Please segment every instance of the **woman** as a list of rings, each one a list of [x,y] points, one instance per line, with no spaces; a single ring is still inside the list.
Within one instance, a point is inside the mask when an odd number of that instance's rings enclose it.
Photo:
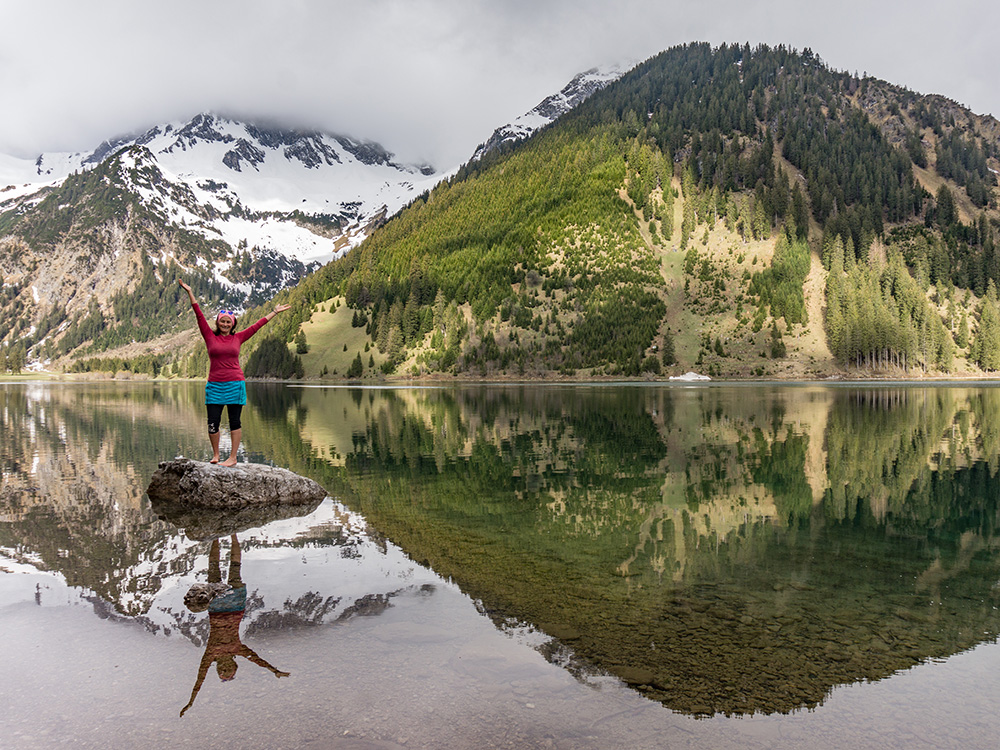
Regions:
[[[180,286],[188,293],[192,307],[196,314],[199,328],[207,347],[210,363],[205,402],[207,408],[209,437],[213,451],[212,464],[219,463],[220,425],[224,406],[228,412],[232,447],[230,455],[221,465],[226,466],[235,466],[237,462],[237,451],[241,441],[241,411],[246,402],[245,377],[239,362],[240,346],[277,314],[289,309],[290,305],[279,305],[270,313],[242,331],[235,333],[237,319],[232,311],[222,310],[218,313],[214,331],[208,324],[188,284],[179,279]]]

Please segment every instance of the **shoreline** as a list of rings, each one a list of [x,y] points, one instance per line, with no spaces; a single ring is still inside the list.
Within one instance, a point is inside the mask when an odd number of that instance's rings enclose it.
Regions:
[[[863,384],[1000,384],[1000,372],[993,374],[932,375],[916,377],[901,375],[858,375],[840,374],[821,377],[793,377],[729,378],[722,376],[694,380],[674,379],[667,377],[622,377],[606,376],[590,378],[576,378],[558,375],[551,376],[486,378],[457,376],[436,377],[428,376],[386,376],[370,378],[327,378],[293,379],[247,378],[246,383],[269,383],[321,387],[378,387],[488,385],[640,385],[709,386],[713,384],[738,385],[755,385],[808,384],[812,385]],[[0,373],[0,383],[52,382],[57,383],[139,383],[205,382],[204,378],[154,377],[137,374],[121,377],[111,373],[65,373],[42,371],[15,375]]]

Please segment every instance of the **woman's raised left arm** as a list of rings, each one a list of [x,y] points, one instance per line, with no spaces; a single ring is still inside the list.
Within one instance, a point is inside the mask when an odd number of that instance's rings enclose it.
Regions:
[[[282,312],[289,310],[292,306],[285,304],[287,305],[277,305],[271,313],[269,313],[265,316],[268,321],[272,320],[276,315]]]
[[[241,342],[247,340],[252,336],[264,325],[275,317],[275,315],[290,309],[290,305],[277,305],[272,312],[267,314],[252,325],[237,334]]]

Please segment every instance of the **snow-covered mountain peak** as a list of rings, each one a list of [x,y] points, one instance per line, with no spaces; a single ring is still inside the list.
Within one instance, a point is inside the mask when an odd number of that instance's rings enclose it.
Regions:
[[[597,91],[620,78],[625,70],[617,65],[600,68],[594,68],[577,75],[558,93],[548,96],[534,108],[511,122],[496,129],[490,139],[476,150],[472,159],[477,160],[487,153],[503,145],[525,139],[571,110]]]
[[[213,240],[222,239],[232,247],[252,248],[277,253],[305,264],[325,263],[359,243],[373,227],[444,177],[431,166],[396,163],[391,153],[377,143],[317,131],[288,129],[263,124],[243,122],[211,113],[202,113],[188,120],[158,125],[141,134],[111,139],[90,152],[43,154],[32,162],[0,156],[0,211],[27,195],[59,184],[72,173],[91,169],[122,149],[137,146],[145,148],[168,186],[157,190],[161,212]]]

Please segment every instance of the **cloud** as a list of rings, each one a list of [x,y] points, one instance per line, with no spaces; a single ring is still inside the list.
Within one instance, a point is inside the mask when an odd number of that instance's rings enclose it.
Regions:
[[[34,0],[0,0],[0,89],[4,97],[4,117],[0,127],[0,151],[30,157],[42,151],[87,149],[107,137],[212,110],[337,132],[378,141],[407,161],[427,160],[443,168],[463,160],[497,127],[529,109],[585,68],[614,61],[640,60],[685,41],[772,43],[812,49],[836,68],[863,71],[920,91],[944,93],[981,112],[1000,111],[1000,98],[991,81],[992,44],[985,30],[996,27],[1000,11],[965,0],[948,8],[922,0],[885,5],[850,0],[821,7],[789,0],[710,0],[701,4],[647,0],[336,0],[181,0],[157,4],[120,0]]]

